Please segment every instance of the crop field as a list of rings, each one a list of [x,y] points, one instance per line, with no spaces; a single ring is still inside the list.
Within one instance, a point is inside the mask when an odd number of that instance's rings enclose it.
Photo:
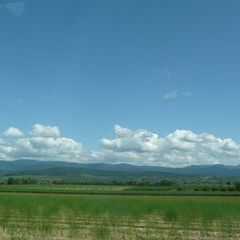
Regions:
[[[240,200],[238,197],[176,196],[139,196],[117,195],[93,195],[34,193],[2,193],[0,195],[0,239],[24,240],[33,239],[87,239],[124,239],[139,240],[168,239],[240,239]]]
[[[179,191],[175,188],[170,186],[139,186],[117,185],[65,185],[48,184],[30,185],[12,185],[0,184],[0,193],[40,193],[63,194],[85,194],[108,195],[144,195],[151,196],[149,195],[160,196],[170,196],[168,195],[177,196],[240,196],[240,191],[194,191],[190,189],[183,191]]]

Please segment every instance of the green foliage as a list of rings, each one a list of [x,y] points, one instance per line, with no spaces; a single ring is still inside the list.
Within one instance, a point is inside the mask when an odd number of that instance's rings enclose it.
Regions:
[[[11,185],[19,185],[32,184],[36,184],[40,183],[34,178],[26,177],[9,177],[6,182],[6,184]]]
[[[234,184],[237,191],[240,191],[240,182],[235,182]]]

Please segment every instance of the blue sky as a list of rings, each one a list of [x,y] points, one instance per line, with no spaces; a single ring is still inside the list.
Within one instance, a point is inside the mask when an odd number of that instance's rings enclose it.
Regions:
[[[239,109],[240,96],[239,92],[240,86],[240,33],[239,29],[240,15],[240,2],[236,0],[204,0],[200,1],[184,0],[150,0],[105,0],[101,1],[93,0],[40,0],[30,0],[20,1],[0,0],[0,127],[2,132],[9,127],[14,127],[26,132],[35,124],[41,124],[45,126],[58,126],[64,136],[81,142],[86,149],[99,149],[99,139],[114,137],[113,128],[116,124],[133,130],[142,129],[165,136],[180,128],[199,134],[206,132],[222,139],[231,138],[236,142],[240,142],[239,131],[240,114]]]

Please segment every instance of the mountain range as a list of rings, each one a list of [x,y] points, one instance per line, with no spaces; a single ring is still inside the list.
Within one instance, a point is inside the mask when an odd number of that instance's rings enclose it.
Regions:
[[[70,162],[52,161],[24,160],[18,160],[14,161],[0,161],[0,177],[13,176],[24,176],[28,175],[35,176],[50,176],[69,177],[88,176],[89,179],[92,176],[104,177],[111,176],[119,176],[117,177],[126,176],[166,176],[170,177],[183,176],[198,176],[205,177],[203,176],[220,177],[240,177],[240,166],[211,165],[197,165],[180,168],[174,168],[154,166],[138,166],[126,164],[119,164],[97,163],[86,164]]]

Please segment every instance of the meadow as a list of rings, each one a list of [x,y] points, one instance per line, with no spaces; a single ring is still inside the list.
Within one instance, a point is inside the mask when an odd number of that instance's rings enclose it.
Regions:
[[[26,193],[12,193],[2,192],[0,195],[0,239],[22,240],[33,239],[84,239],[88,240],[103,239],[129,239],[133,240],[138,239],[155,240],[160,239],[183,239],[240,239],[240,199],[236,197],[192,196],[138,196],[120,195],[76,194]]]

